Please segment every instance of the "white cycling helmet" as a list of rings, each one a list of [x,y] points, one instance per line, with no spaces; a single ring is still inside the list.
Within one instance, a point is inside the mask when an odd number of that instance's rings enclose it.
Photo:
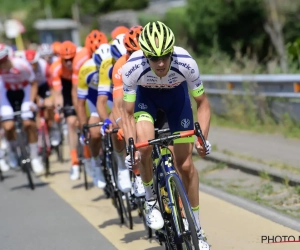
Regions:
[[[114,59],[117,60],[123,55],[127,53],[127,51],[125,47],[123,42],[125,34],[119,34],[113,41],[111,45],[111,53]]]
[[[49,56],[53,55],[53,51],[51,45],[44,43],[45,44],[41,44],[38,48],[38,50],[37,50],[40,56]]]
[[[0,60],[5,59],[5,58],[10,57],[10,47],[2,43],[0,43]]]
[[[16,50],[14,53],[14,57],[23,58],[21,59],[26,59],[25,52],[24,50]]]
[[[101,67],[100,66],[103,60],[110,58],[112,58],[111,49],[111,45],[107,44],[101,44],[97,50],[93,53],[93,59],[97,67]]]

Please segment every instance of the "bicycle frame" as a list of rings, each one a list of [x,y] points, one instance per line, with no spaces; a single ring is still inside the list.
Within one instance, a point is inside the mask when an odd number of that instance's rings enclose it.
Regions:
[[[177,178],[182,186],[184,191],[184,199],[185,199],[189,202],[185,189],[181,180],[174,166],[170,153],[169,153],[167,148],[164,148],[160,149],[157,147],[155,147],[155,150],[160,150],[160,157],[154,160],[155,164],[156,179],[159,183],[160,188],[165,187],[166,187],[168,195],[169,201],[168,206],[171,210],[172,218],[173,216],[173,221],[176,221],[175,225],[176,231],[176,233],[179,239],[181,239],[181,235],[179,226],[177,218],[177,214],[178,212],[173,204],[175,204],[175,200],[172,194],[171,189],[171,180],[175,178]],[[195,219],[190,205],[189,207],[189,211],[185,211],[190,213],[194,221],[195,221]],[[159,194],[159,190],[156,190],[156,193]],[[161,207],[161,211],[163,211]],[[196,227],[196,222],[195,225]]]
[[[45,139],[48,155],[50,154],[51,150],[51,145],[49,135],[49,131],[48,126],[46,122],[45,115],[44,117],[45,110],[42,108],[39,113],[40,115],[40,124],[38,130],[39,133],[38,142],[39,151],[41,151],[43,146],[42,143],[43,138],[41,137],[42,133],[43,130],[45,134]]]

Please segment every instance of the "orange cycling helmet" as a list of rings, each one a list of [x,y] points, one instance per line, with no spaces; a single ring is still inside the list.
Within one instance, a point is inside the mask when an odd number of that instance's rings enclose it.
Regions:
[[[60,53],[59,53],[61,58],[64,59],[71,59],[75,57],[76,53],[76,49],[77,49],[75,44],[70,41],[65,41],[61,44],[60,49]]]
[[[123,34],[124,34],[130,30],[126,27],[124,26],[119,26],[115,28],[111,33],[111,39],[114,40],[118,35]]]
[[[88,36],[86,38],[85,43],[85,47],[90,50],[91,53],[94,53],[99,46],[104,43],[108,43],[108,40],[105,34],[104,33],[97,30],[92,30]]]
[[[52,46],[53,53],[56,54],[60,54],[60,50],[61,42],[55,41],[57,42],[53,42],[51,48]]]
[[[143,27],[141,26],[135,26],[131,28],[130,29],[126,34],[125,34],[123,42],[126,49],[129,53],[131,53],[140,49],[139,43],[138,42],[139,36],[141,33],[143,29]]]

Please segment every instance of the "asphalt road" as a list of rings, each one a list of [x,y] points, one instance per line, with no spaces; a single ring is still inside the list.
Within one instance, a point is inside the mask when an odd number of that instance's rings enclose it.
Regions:
[[[216,145],[219,151],[225,150],[263,160],[263,161],[270,162],[284,163],[293,166],[300,167],[300,158],[299,154],[300,144],[300,140],[291,139],[287,139],[282,136],[278,135],[274,135],[260,134],[226,128],[220,127],[216,127],[212,126],[209,133],[209,140],[212,145]]]
[[[142,221],[138,218],[136,210],[134,214],[134,229],[130,230],[125,226],[120,226],[117,214],[110,201],[105,198],[102,191],[93,187],[89,190],[85,191],[82,184],[82,180],[76,181],[70,181],[68,177],[69,164],[57,164],[52,161],[52,172],[56,174],[46,179],[42,177],[35,180],[37,186],[35,191],[28,190],[26,177],[22,174],[10,171],[5,174],[6,178],[0,185],[0,195],[1,199],[0,206],[0,250],[46,250],[50,249],[61,250],[91,250],[96,249],[153,250],[164,249],[154,240],[147,240]],[[261,244],[261,236],[266,235],[293,235],[298,238],[300,233],[264,218],[245,209],[203,192],[199,192],[200,197],[201,221],[213,250],[228,250],[233,249],[237,250],[268,249],[272,250],[287,249],[299,249],[300,243],[274,244]]]

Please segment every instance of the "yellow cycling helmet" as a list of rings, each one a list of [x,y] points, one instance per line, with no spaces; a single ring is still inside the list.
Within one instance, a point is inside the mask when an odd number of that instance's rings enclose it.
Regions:
[[[140,48],[144,53],[147,57],[150,56],[162,56],[172,52],[175,41],[175,37],[171,29],[163,23],[159,21],[154,21],[156,22],[149,22],[144,28],[141,34],[140,33],[139,42]]]

